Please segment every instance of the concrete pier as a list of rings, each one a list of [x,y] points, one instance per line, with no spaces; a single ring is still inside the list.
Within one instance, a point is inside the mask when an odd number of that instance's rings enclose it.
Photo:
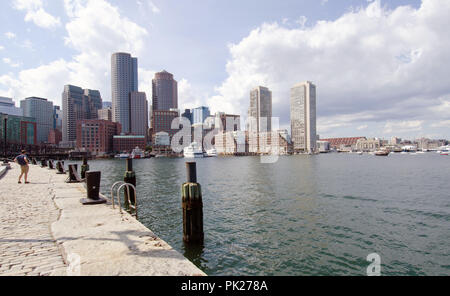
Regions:
[[[0,181],[0,275],[53,275],[112,276],[116,275],[125,276],[157,276],[161,275],[174,276],[201,276],[206,275],[187,259],[126,212],[121,213],[109,204],[84,206],[80,203],[80,199],[86,197],[86,190],[83,184],[65,184],[66,175],[58,175],[53,171],[30,165],[29,184],[17,184],[20,168],[14,163],[11,168]]]

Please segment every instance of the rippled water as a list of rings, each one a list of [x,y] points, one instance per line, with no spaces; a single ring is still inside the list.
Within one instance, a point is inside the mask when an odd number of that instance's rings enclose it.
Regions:
[[[275,164],[261,164],[259,157],[210,158],[197,160],[198,180],[203,189],[205,245],[202,250],[187,250],[182,241],[182,218],[180,186],[185,180],[185,159],[171,159],[157,158],[133,161],[137,177],[140,221],[210,275],[366,275],[367,255],[374,252],[381,255],[382,275],[450,275],[450,157],[428,152],[423,155],[392,155],[386,158],[367,155],[330,154],[314,156],[297,156],[281,157]],[[113,182],[123,179],[125,160],[99,160],[90,162],[91,170],[102,170],[102,192],[109,196],[109,188]]]

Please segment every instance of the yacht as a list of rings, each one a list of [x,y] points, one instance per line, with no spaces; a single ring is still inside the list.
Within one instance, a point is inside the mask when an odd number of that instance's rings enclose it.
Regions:
[[[130,154],[126,153],[122,153],[115,155],[115,158],[123,158],[121,159],[125,158],[129,158],[130,156]]]
[[[204,156],[202,149],[200,148],[196,142],[192,142],[190,145],[184,148],[183,153],[185,158],[203,158]]]
[[[377,156],[387,156],[391,153],[389,151],[385,150],[379,150],[381,151],[376,151],[375,154]]]
[[[207,150],[205,154],[205,157],[217,157],[218,155],[217,150],[214,148]]]
[[[134,148],[131,154],[131,158],[136,159],[137,159],[145,158],[145,155],[143,151],[138,147]]]

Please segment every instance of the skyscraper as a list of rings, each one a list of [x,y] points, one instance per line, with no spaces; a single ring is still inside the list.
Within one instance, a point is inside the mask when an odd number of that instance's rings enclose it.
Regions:
[[[71,85],[66,85],[62,94],[63,122],[62,133],[63,131],[63,142],[74,142],[76,139],[76,135],[77,121],[85,119],[98,119],[98,110],[102,108],[102,99],[99,91],[93,90],[83,89],[79,87]]]
[[[315,152],[316,148],[316,86],[308,81],[294,85],[291,89],[291,132],[294,152]]]
[[[155,77],[152,82],[152,88],[153,92],[152,101],[153,111],[166,110],[174,109],[178,109],[178,100],[177,81],[173,79],[173,74],[172,74],[164,70],[163,71],[155,74]]]
[[[249,123],[248,130],[255,133],[259,134],[261,132],[271,131],[272,109],[272,92],[266,87],[258,86],[250,92],[250,105],[248,113]]]
[[[20,102],[21,108],[25,117],[30,117],[36,119],[37,131],[37,143],[44,143],[48,141],[48,137],[49,133],[53,128],[53,103],[44,98],[30,97],[25,99]]]
[[[18,116],[23,116],[23,110],[20,108],[15,107],[15,104],[12,98],[0,97],[0,113],[1,113]]]
[[[130,133],[134,135],[143,135],[147,137],[148,131],[148,103],[145,92],[130,92]]]
[[[208,107],[206,107],[202,106],[194,109],[192,109],[192,118],[193,124],[203,124],[206,118],[210,116],[210,111]]]
[[[137,58],[132,57],[129,53],[114,53],[111,58],[111,81],[112,99],[113,121],[118,122],[122,125],[122,132],[126,133],[130,132],[130,116],[129,96],[131,92],[138,92],[138,65]]]

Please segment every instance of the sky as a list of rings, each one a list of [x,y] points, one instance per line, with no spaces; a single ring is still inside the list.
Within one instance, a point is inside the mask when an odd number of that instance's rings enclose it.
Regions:
[[[183,109],[207,105],[213,112],[220,111],[242,115],[244,120],[248,109],[250,90],[259,85],[268,87],[273,93],[273,116],[279,117],[280,128],[288,128],[290,120],[290,88],[298,82],[311,81],[317,86],[317,126],[321,138],[359,136],[389,138],[393,136],[411,139],[425,137],[438,139],[450,137],[450,10],[450,0],[372,0],[282,0],[230,0],[224,1],[192,0],[2,0],[0,6],[0,96],[12,97],[16,102],[31,96],[45,97],[59,106],[64,85],[71,84],[86,88],[100,90],[103,100],[111,101],[110,61],[112,52],[126,51],[139,59],[139,89],[146,92],[151,103],[151,81],[155,73],[164,69],[172,73],[179,84],[179,108]]]

